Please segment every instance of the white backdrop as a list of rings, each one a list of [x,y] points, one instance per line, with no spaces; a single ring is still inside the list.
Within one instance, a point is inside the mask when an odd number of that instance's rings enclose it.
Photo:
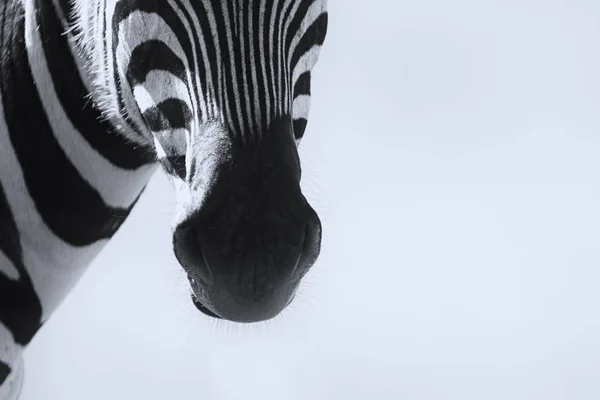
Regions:
[[[145,399],[261,400],[332,399],[583,400],[600,399],[600,29],[600,3],[596,0],[368,0],[330,0],[330,32],[314,75],[311,119],[301,152],[306,193],[324,221],[323,253],[292,308],[279,319],[253,327],[216,322],[199,314],[191,304],[183,276],[171,253],[169,223],[174,199],[168,181],[157,174],[134,214],[28,349],[26,361],[27,376],[22,400],[114,400]]]

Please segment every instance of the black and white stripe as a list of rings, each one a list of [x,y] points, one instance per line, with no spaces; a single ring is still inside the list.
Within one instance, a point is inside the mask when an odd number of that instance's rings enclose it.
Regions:
[[[108,121],[101,118],[99,110],[92,105],[84,78],[57,11],[50,2],[42,0],[9,0],[0,3],[0,47],[2,51],[0,62],[0,234],[0,325],[3,331],[0,352],[0,382],[4,379],[20,355],[18,350],[29,343],[35,333],[58,305],[92,259],[123,222],[152,173],[155,156],[152,146],[129,143]]]
[[[0,398],[6,397],[21,352],[80,277],[86,267],[123,223],[159,162],[182,185],[188,184],[197,135],[212,129],[221,129],[240,142],[260,142],[271,121],[285,115],[293,119],[294,136],[298,142],[304,134],[308,115],[311,71],[327,32],[326,0],[3,0],[0,4]]]
[[[146,123],[156,133],[180,129],[183,134],[165,145],[178,155],[185,153],[186,136],[196,133],[206,121],[217,121],[224,125],[230,133],[244,141],[258,141],[273,119],[286,114],[293,118],[295,139],[300,140],[304,133],[308,115],[310,92],[310,75],[325,37],[327,18],[324,1],[304,0],[263,0],[232,2],[209,0],[167,0],[157,9],[155,2],[119,2],[112,17],[113,25],[118,31],[113,34],[118,55],[117,68],[120,74],[119,80],[133,87],[134,97],[141,109]]]

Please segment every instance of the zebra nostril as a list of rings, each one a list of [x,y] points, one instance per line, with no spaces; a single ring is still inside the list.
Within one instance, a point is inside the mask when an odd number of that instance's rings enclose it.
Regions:
[[[322,230],[321,222],[316,213],[312,209],[312,215],[305,227],[304,235],[301,253],[297,266],[301,268],[298,274],[298,279],[302,278],[307,273],[309,269],[316,261],[320,253],[320,249]]]
[[[201,243],[198,229],[194,226],[189,224],[177,227],[174,233],[174,241],[173,245],[175,254],[181,265],[185,268],[191,283],[197,286],[199,280],[207,282],[212,282],[213,278],[210,268],[206,262]]]

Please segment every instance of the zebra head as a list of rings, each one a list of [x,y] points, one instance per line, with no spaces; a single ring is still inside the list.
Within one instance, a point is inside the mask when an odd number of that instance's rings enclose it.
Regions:
[[[159,160],[176,185],[178,207],[173,236],[174,253],[188,275],[194,303],[205,314],[238,322],[253,322],[273,318],[291,302],[301,279],[317,259],[320,250],[321,226],[318,216],[302,194],[300,186],[301,170],[297,147],[306,127],[310,92],[310,75],[327,32],[326,0],[119,0],[112,19],[112,49],[122,108],[136,108],[140,130],[150,132]]]

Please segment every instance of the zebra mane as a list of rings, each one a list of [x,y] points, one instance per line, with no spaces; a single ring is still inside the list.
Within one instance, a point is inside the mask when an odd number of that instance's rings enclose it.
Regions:
[[[114,79],[112,60],[109,53],[112,41],[108,39],[112,33],[112,24],[104,22],[109,21],[115,7],[117,0],[67,0],[68,8],[63,16],[64,22],[74,48],[75,56],[80,58],[83,77],[89,85],[91,99],[101,112],[104,119],[108,120],[127,139],[137,144],[146,145],[152,142],[149,134],[142,136],[131,129],[131,125],[126,122],[127,117],[123,108],[119,106],[117,92],[118,88]],[[129,113],[137,108],[129,106]],[[138,124],[139,128],[143,128],[143,124]],[[138,121],[142,117],[137,115]],[[60,0],[55,0],[56,5]]]
[[[89,51],[93,44],[93,35],[95,31],[95,27],[97,20],[99,10],[99,6],[102,0],[70,0],[71,6],[70,10],[69,20],[74,22],[72,27],[73,37],[79,45],[87,51]]]

